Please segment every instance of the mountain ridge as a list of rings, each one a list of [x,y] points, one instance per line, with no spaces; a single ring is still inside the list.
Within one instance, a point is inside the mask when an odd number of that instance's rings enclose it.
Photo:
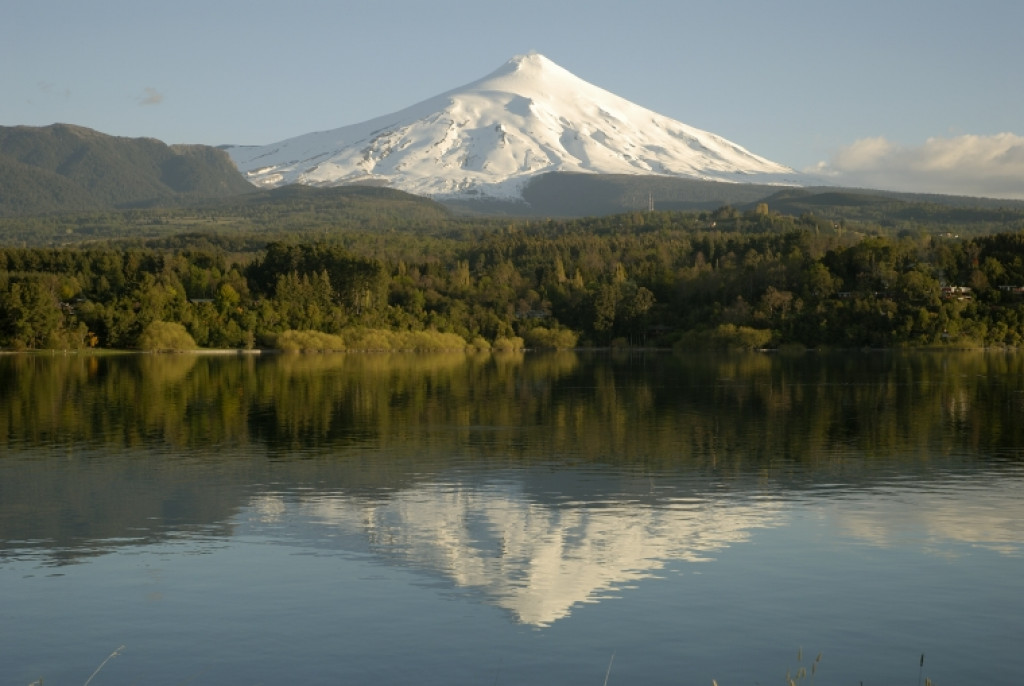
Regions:
[[[516,56],[487,76],[390,114],[340,128],[301,135],[265,146],[230,146],[225,149],[247,178],[258,187],[274,187],[291,183],[326,186],[359,183],[383,184],[421,195],[443,198],[491,197],[503,199],[520,198],[522,190],[532,177],[549,172],[576,172],[606,174],[648,174],[731,182],[800,185],[801,175],[787,167],[754,154],[724,138],[661,115],[580,79],[537,52]]]
[[[202,145],[168,145],[154,138],[127,138],[110,135],[77,125],[58,123],[42,127],[18,126],[0,128],[0,215],[6,215],[143,206],[159,203],[179,203],[197,199],[245,194],[255,189],[242,177],[224,150]]]

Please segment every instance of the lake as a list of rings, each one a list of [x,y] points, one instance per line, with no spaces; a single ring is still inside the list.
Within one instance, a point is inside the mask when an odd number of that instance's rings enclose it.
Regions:
[[[782,684],[788,671],[816,684],[1017,684],[1024,678],[1024,357],[1013,353],[875,353],[700,355],[567,353],[349,355],[0,355],[0,684],[237,684],[711,685]]]

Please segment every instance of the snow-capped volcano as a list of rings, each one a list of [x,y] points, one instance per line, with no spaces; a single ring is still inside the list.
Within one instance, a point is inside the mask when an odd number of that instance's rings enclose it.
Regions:
[[[750,183],[797,183],[794,170],[753,154],[737,144],[656,113],[584,81],[538,53],[517,56],[486,77],[394,113],[361,123],[323,132],[310,133],[265,146],[237,146],[226,150],[251,183],[265,188],[297,183],[322,187],[371,182],[426,196],[447,197],[471,195],[500,198],[517,198],[524,184],[533,176],[554,171],[612,174],[653,174]]]

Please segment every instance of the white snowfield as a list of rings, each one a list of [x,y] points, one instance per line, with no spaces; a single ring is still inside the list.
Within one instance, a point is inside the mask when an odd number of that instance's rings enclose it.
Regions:
[[[237,146],[226,149],[235,163],[253,184],[267,188],[297,183],[314,186],[334,186],[358,183],[384,185],[423,196],[517,198],[530,177],[556,171],[607,174],[655,174],[723,181],[800,185],[798,172],[756,155],[723,138],[653,112],[580,79],[538,53],[517,56],[487,77],[386,116],[329,131],[310,133],[265,146]]]

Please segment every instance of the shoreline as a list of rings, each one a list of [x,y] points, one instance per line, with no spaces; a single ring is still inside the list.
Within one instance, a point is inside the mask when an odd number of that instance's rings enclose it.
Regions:
[[[247,356],[299,354],[353,354],[458,353],[477,354],[483,352],[512,353],[531,352],[620,353],[661,353],[698,354],[717,353],[734,354],[741,353],[783,355],[840,353],[897,353],[978,352],[1015,353],[1020,349],[1014,346],[932,346],[914,347],[858,348],[815,348],[795,347],[738,349],[720,348],[684,348],[678,351],[670,347],[585,347],[563,348],[466,348],[410,349],[366,349],[354,348],[338,350],[317,349],[301,350],[286,350],[278,348],[199,348],[184,350],[149,350],[104,348],[0,350],[0,356],[7,355],[158,355]]]

